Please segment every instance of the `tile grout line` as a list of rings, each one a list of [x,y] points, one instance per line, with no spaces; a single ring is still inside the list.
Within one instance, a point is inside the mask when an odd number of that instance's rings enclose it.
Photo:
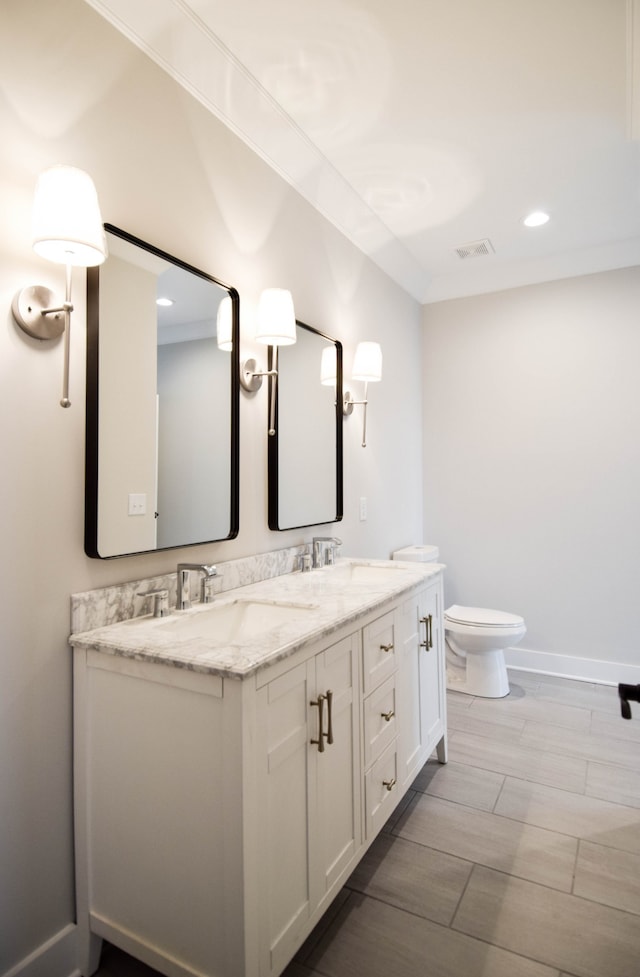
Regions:
[[[518,952],[499,944],[494,943],[455,927],[454,924],[462,902],[469,886],[473,875],[477,868],[485,868],[474,863],[455,910],[448,928],[454,933],[461,935],[490,947],[496,947],[511,955],[538,965],[545,966],[551,970],[555,969],[559,976],[561,972],[558,967],[553,967],[538,959]],[[513,877],[508,875],[509,878]]]
[[[494,803],[490,813],[496,815],[496,808],[503,793],[506,783],[507,779],[507,775],[503,775],[502,783],[498,792]],[[518,822],[521,823],[527,823],[525,822]]]
[[[460,932],[454,929],[454,923],[460,909],[460,907],[465,896],[475,871],[477,867],[477,863],[472,863],[472,867],[461,893],[451,917],[448,928],[455,932]]]
[[[578,843],[577,843],[572,876],[571,890],[570,894],[576,896],[575,887],[576,879],[578,868],[578,864],[580,852],[580,848],[583,840],[582,838],[578,838]]]

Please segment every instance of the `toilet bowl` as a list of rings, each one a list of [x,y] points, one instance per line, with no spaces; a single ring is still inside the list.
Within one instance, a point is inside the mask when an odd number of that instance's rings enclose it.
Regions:
[[[516,645],[526,633],[526,626],[522,617],[511,613],[483,608],[470,607],[454,604],[444,612],[444,626],[446,645],[447,685],[449,689],[476,696],[491,698],[505,697],[510,692],[503,649]],[[439,548],[431,545],[416,545],[395,551],[392,555],[395,560],[426,562],[438,562]]]
[[[454,604],[444,611],[444,627],[447,650],[447,688],[464,693],[491,698],[505,697],[510,691],[503,650],[518,643],[527,631],[523,618],[518,615],[501,611]]]

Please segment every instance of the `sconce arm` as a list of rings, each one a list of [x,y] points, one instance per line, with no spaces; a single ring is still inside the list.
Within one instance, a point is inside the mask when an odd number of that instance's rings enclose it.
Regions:
[[[69,399],[69,371],[70,349],[70,337],[71,313],[73,306],[71,303],[71,265],[68,261],[66,264],[66,290],[64,306],[65,314],[64,343],[63,374],[63,390],[60,405],[65,408],[69,407],[71,403]]]
[[[345,391],[343,398],[343,414],[348,417],[353,411],[353,407],[357,405],[362,405],[364,409],[363,414],[363,426],[362,447],[366,447],[367,406],[368,404],[368,382],[364,381],[364,400],[355,401],[349,391]]]
[[[276,382],[278,375],[277,363],[278,347],[272,346],[273,352],[272,356],[273,368],[269,370],[257,371],[255,359],[251,358],[243,361],[240,370],[240,381],[243,388],[251,394],[261,388],[263,377],[268,377],[270,381],[269,395],[270,407],[269,428],[268,432],[270,436],[275,435],[275,404]]]
[[[241,363],[240,376],[240,381],[243,388],[248,392],[256,392],[262,386],[262,377],[266,376],[268,377],[277,375],[277,370],[260,371],[256,370],[256,359],[250,358],[245,360]]]
[[[366,400],[354,400],[350,392],[346,391],[343,397],[343,414],[346,416],[350,415],[353,411],[353,406],[365,405],[369,402]]]

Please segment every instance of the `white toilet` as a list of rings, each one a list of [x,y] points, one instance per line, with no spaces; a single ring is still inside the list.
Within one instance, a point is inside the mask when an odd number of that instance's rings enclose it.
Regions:
[[[464,693],[489,698],[505,697],[510,692],[503,649],[516,645],[526,633],[526,627],[523,617],[502,611],[453,604],[444,612],[447,666],[447,688]],[[393,553],[393,559],[424,562],[437,562],[440,553],[436,546],[424,545],[407,547]]]
[[[447,687],[453,690],[482,697],[497,698],[506,696],[510,691],[503,650],[518,643],[527,631],[523,617],[502,611],[453,604],[444,613],[444,627],[447,646]]]

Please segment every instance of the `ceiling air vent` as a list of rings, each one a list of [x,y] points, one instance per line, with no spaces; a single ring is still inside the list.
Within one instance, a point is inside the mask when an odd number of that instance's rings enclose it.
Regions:
[[[460,259],[466,259],[483,256],[488,256],[494,253],[494,249],[489,239],[485,239],[454,248],[456,253]]]

